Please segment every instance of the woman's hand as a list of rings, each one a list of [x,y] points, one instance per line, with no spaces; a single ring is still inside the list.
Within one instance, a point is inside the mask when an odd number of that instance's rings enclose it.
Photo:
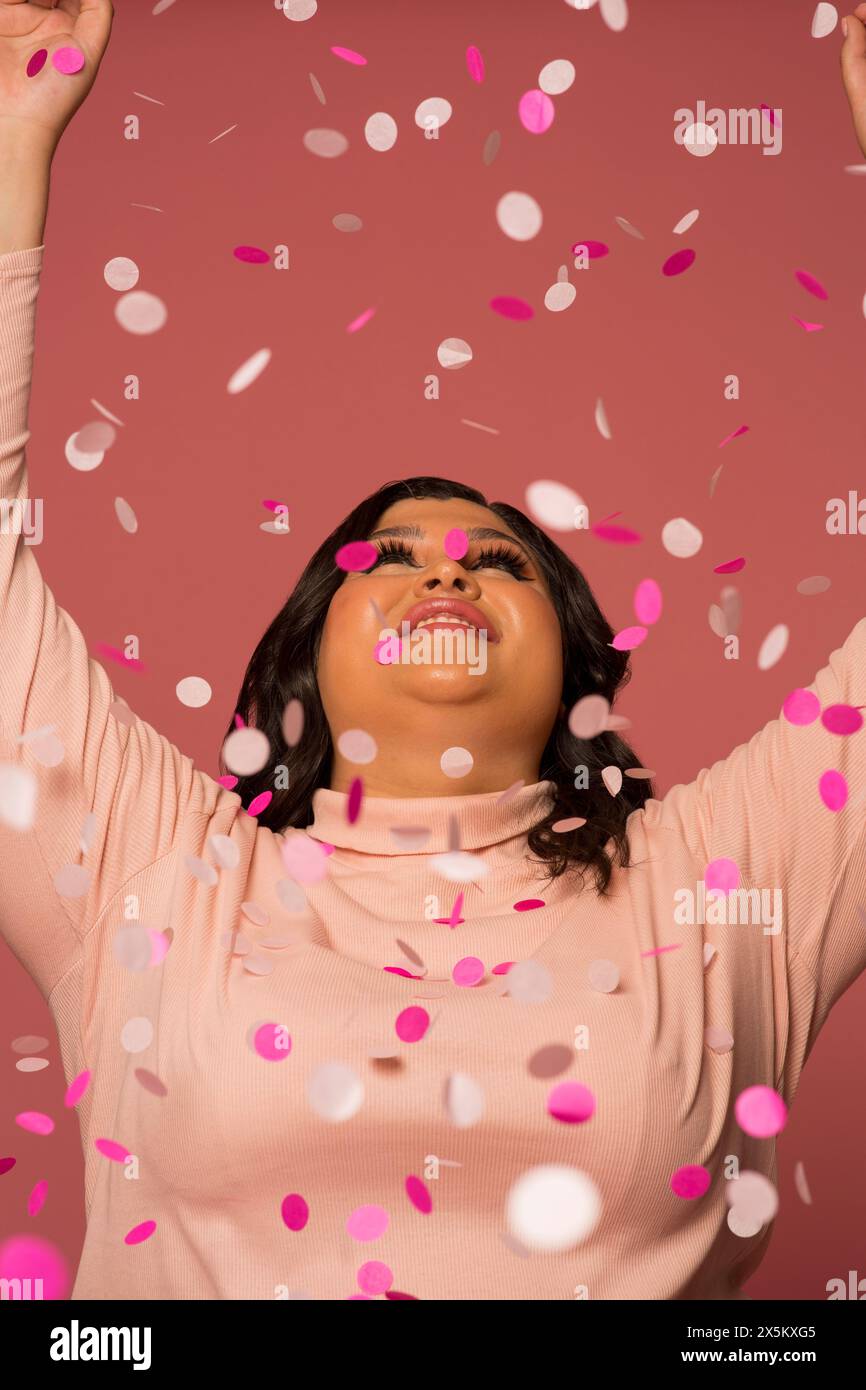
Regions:
[[[866,3],[861,3],[853,10],[852,14],[843,18],[841,23],[844,37],[841,53],[841,64],[843,81],[851,110],[856,134],[862,152],[866,155]]]
[[[64,129],[92,86],[109,38],[113,15],[112,0],[32,0],[0,0],[0,138],[8,151],[11,141],[23,149],[44,148],[52,153]],[[55,70],[51,57],[61,48],[79,49],[85,61],[79,72],[68,74]],[[28,77],[28,63],[43,49],[48,53],[42,69]]]

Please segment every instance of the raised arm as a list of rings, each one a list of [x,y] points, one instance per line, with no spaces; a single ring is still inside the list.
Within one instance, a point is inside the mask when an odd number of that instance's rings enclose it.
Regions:
[[[182,818],[192,809],[210,813],[222,790],[145,722],[120,723],[111,711],[115,696],[104,668],[88,656],[84,636],[42,580],[27,518],[28,483],[24,457],[36,311],[50,165],[61,131],[89,88],[108,38],[113,8],[107,0],[62,0],[62,11],[0,0],[0,657],[0,931],[46,996],[79,957],[83,937],[107,902],[133,874],[172,850]],[[63,74],[49,65],[52,51],[76,46],[86,55],[80,74]],[[44,47],[50,59],[33,78],[25,75],[29,58]],[[54,734],[28,738],[52,726]],[[87,849],[82,853],[81,838],[86,826]]]

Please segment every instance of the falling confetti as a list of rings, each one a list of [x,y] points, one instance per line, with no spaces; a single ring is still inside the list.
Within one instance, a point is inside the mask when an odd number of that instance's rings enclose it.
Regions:
[[[471,347],[463,340],[459,338],[447,338],[440,343],[437,352],[437,359],[443,368],[455,370],[460,369],[472,361],[473,355]]]
[[[531,133],[538,134],[543,133],[549,129],[553,122],[555,113],[554,103],[546,93],[539,89],[533,89],[524,93],[518,104],[518,113],[520,121],[524,128]]]
[[[838,21],[838,12],[833,4],[827,3],[823,1],[816,6],[811,23],[811,37],[816,38],[824,38],[833,32]]]
[[[551,1165],[531,1168],[515,1182],[508,1193],[506,1210],[508,1227],[511,1234],[531,1249],[550,1251],[568,1250],[579,1244],[592,1232],[601,1214],[601,1196],[593,1181],[585,1173],[570,1167]]]
[[[499,199],[496,208],[496,220],[502,232],[513,240],[526,241],[535,237],[541,229],[543,218],[542,210],[536,200],[529,194],[512,190]]]
[[[466,61],[467,69],[472,80],[478,83],[483,82],[485,74],[485,67],[483,57],[479,49],[474,45],[468,47],[466,51]]]
[[[573,63],[566,59],[557,59],[546,64],[542,69],[538,78],[538,86],[540,90],[550,96],[560,95],[569,89],[575,81],[576,71]]]

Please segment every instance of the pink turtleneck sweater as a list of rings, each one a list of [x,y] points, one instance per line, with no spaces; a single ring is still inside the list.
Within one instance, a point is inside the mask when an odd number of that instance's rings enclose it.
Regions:
[[[544,811],[550,784],[529,785],[501,804],[497,794],[366,800],[357,823],[348,824],[344,794],[317,790],[311,828],[276,836],[147,723],[115,718],[111,685],[76,625],[42,582],[35,552],[5,526],[0,541],[0,929],[47,999],[57,1026],[67,1080],[92,1072],[78,1107],[86,1164],[87,1233],[74,1298],[164,1299],[395,1296],[429,1299],[732,1298],[760,1260],[772,1227],[726,1220],[736,1166],[775,1178],[775,1143],[742,1130],[733,1103],[747,1087],[773,1087],[790,1106],[806,1057],[833,1003],[866,965],[864,815],[866,737],[775,719],[727,758],[629,818],[633,868],[616,870],[608,898],[566,876],[547,885],[526,849],[526,833]],[[3,499],[27,497],[24,455],[35,311],[43,247],[0,255],[0,477]],[[783,919],[687,923],[678,918],[676,893],[696,887],[717,858],[735,861],[743,888],[782,892]],[[866,704],[866,622],[861,620],[812,685],[821,706]],[[850,804],[834,812],[821,799],[818,780],[831,768],[848,778]],[[475,881],[448,879],[454,825]],[[680,1169],[706,1169],[704,1195],[681,1195]],[[484,964],[478,984],[456,984],[451,973],[467,957]],[[20,740],[50,724],[63,747],[61,760],[46,738]],[[429,832],[423,844],[392,833],[411,824]],[[447,920],[462,890],[461,921]]]

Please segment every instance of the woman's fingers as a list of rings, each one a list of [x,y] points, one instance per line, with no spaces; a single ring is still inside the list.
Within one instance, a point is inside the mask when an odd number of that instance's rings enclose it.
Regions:
[[[113,7],[112,0],[80,0],[80,9],[74,24],[73,35],[83,43],[88,51],[97,61],[101,58],[109,39],[113,17]]]
[[[866,155],[866,23],[866,4],[860,4],[854,12],[843,20],[843,31],[845,35],[841,51],[841,65],[843,81],[851,110],[858,141],[862,151]]]

